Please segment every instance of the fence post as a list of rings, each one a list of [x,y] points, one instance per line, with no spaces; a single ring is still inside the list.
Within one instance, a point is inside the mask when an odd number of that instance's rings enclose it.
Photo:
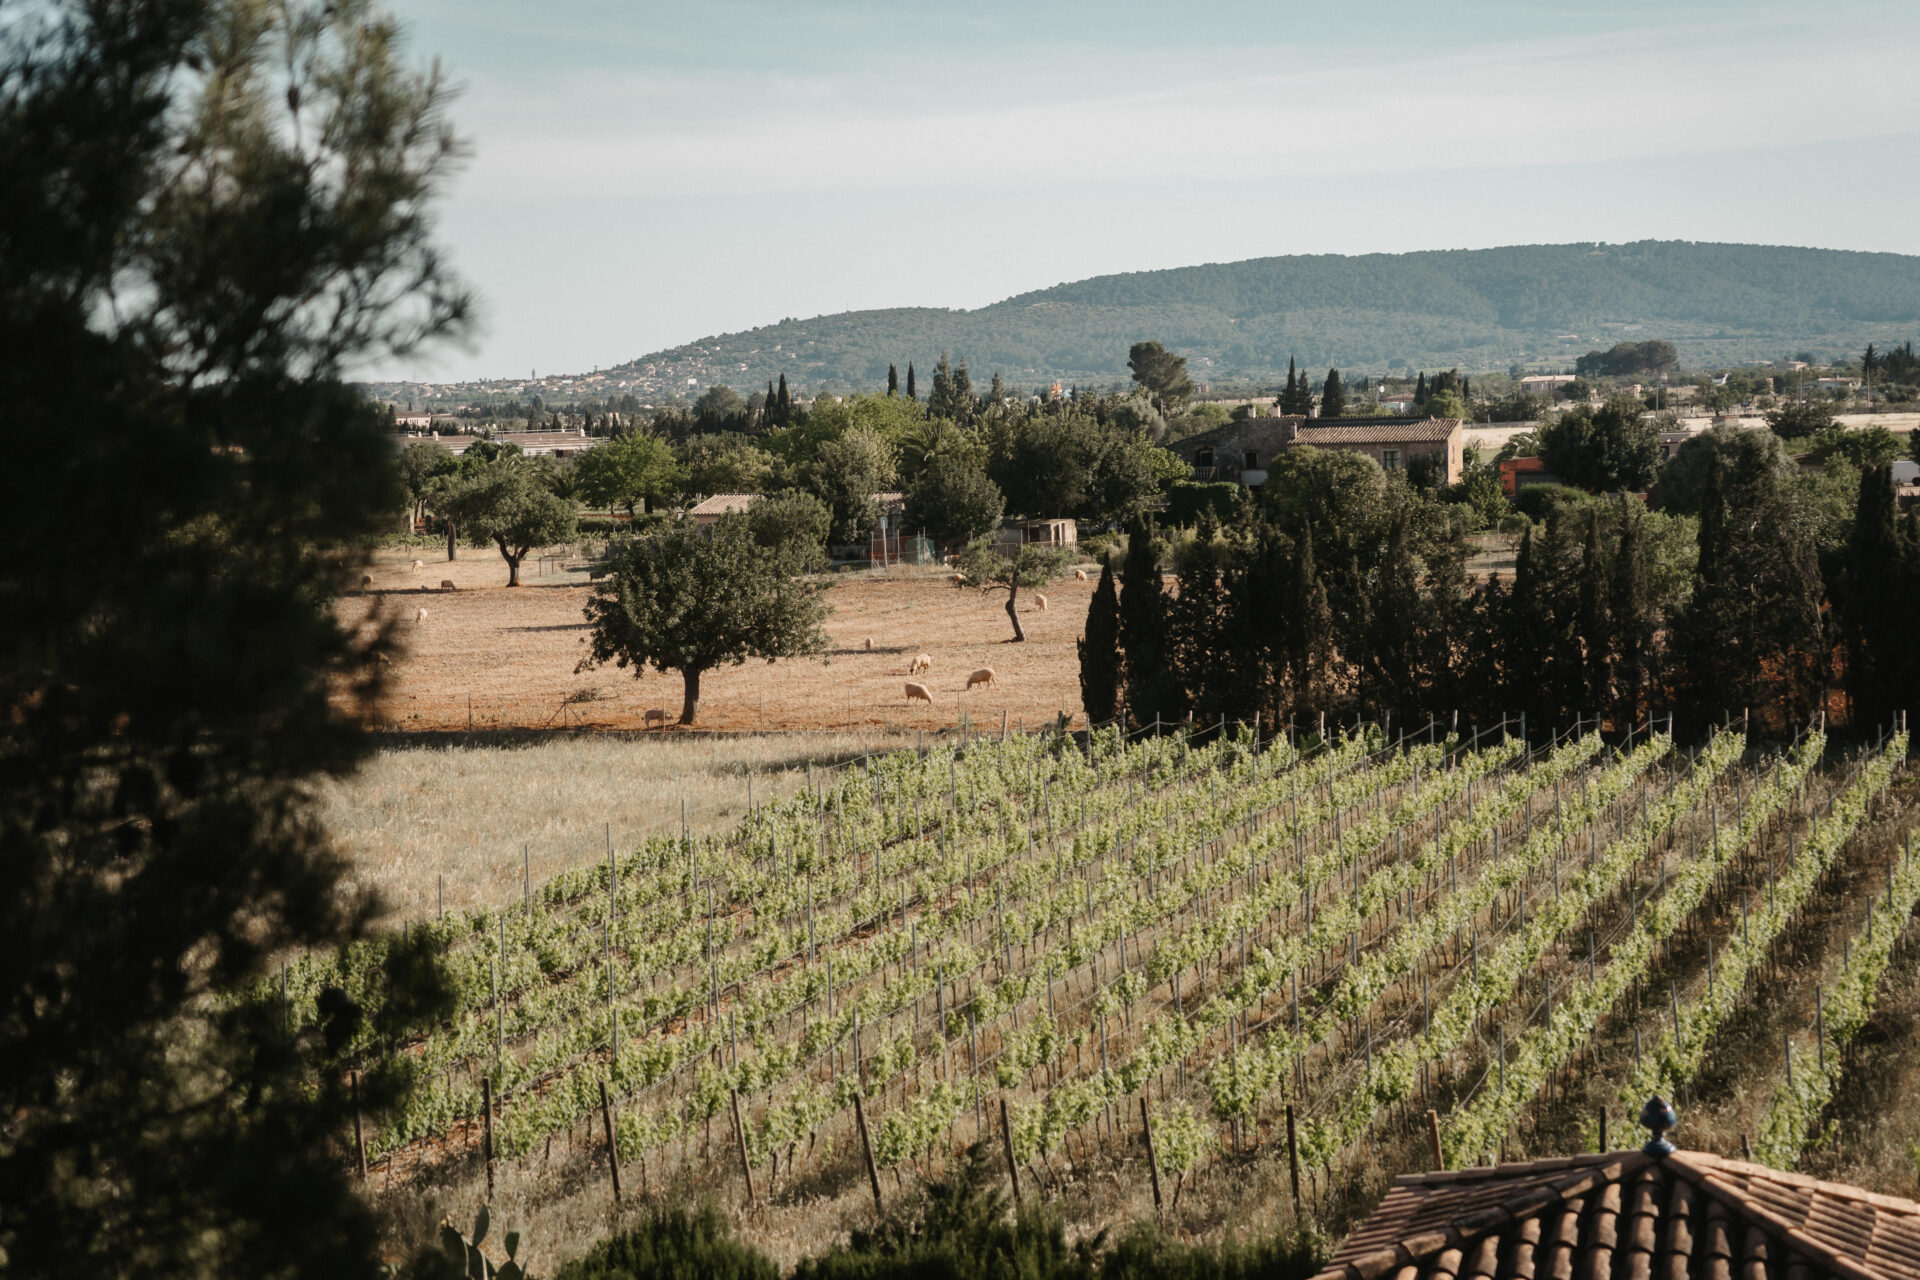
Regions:
[[[599,1083],[599,1090],[603,1122],[608,1142],[612,1185],[616,1208],[620,1205],[622,1197],[617,1144],[608,1091],[604,1080]]]
[[[743,1121],[739,1104],[738,1090],[734,1089],[730,1091],[731,1106],[739,1153],[746,1185],[748,1203],[752,1205],[755,1201],[753,1177],[749,1160]]]
[[[493,1095],[490,1077],[483,1074],[482,1079],[483,1109],[484,1122],[483,1131],[483,1151],[486,1173],[488,1201],[492,1201],[494,1193]]]
[[[1162,1197],[1160,1181],[1147,1101],[1144,1093],[1138,1098],[1147,1149],[1155,1208],[1159,1210],[1162,1205]]]
[[[1440,1134],[1438,1112],[1434,1109],[1428,1109],[1426,1113],[1427,1127],[1430,1149],[1435,1171],[1442,1171],[1446,1168]]]
[[[862,1100],[857,1091],[854,1100],[855,1115],[877,1216],[883,1215],[881,1192]]]
[[[1286,1103],[1285,1114],[1291,1187],[1297,1212],[1300,1207],[1301,1201],[1296,1120],[1294,1103]]]
[[[1004,1152],[1008,1167],[1013,1198],[1017,1208],[1023,1205],[1018,1170],[1015,1159],[1007,1103],[1003,1095],[999,1101]]]
[[[363,1180],[367,1179],[368,1173],[360,1105],[360,1089],[361,1071],[355,1070],[351,1077],[351,1087],[353,1108],[354,1138],[359,1176]]]

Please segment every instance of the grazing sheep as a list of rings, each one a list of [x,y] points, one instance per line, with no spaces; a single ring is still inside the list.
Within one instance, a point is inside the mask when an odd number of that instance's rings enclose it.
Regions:
[[[1075,579],[1078,581],[1088,581],[1088,576],[1086,571],[1077,568],[1074,572]]]
[[[1036,592],[1033,596],[1040,611],[1047,611],[1049,607],[1047,596]]]
[[[363,591],[371,588],[373,584],[373,580],[370,575],[363,575],[360,582],[360,586]]]
[[[384,664],[390,664],[390,658],[385,652],[375,651],[375,657],[378,662]]]
[[[934,702],[929,689],[926,685],[916,682],[906,682],[904,686],[906,700],[911,701],[917,699],[926,701],[931,706]]]
[[[416,624],[423,623],[428,617],[428,610],[423,607],[417,610],[415,617]]]
[[[458,589],[453,580],[443,579],[440,584],[441,591],[454,591]]]
[[[966,688],[969,690],[977,684],[983,684],[993,688],[996,684],[995,671],[989,667],[975,670],[968,676]]]
[[[644,723],[647,728],[651,728],[657,723],[664,729],[668,719],[668,712],[662,708],[649,708],[644,713]]]
[[[924,670],[930,670],[933,660],[929,654],[921,653],[911,660],[909,674],[916,674]]]
[[[950,582],[957,584],[962,584],[967,581],[966,576],[961,573],[956,573],[950,576]]]
[[[864,641],[864,648],[868,651],[872,651],[874,647],[874,643],[872,637],[867,637]]]
[[[424,561],[415,558],[411,563],[410,568],[410,572],[418,572],[424,568]]]

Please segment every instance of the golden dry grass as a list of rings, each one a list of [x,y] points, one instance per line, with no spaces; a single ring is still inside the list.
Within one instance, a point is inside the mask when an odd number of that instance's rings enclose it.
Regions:
[[[709,672],[703,681],[699,728],[739,731],[859,728],[944,729],[967,717],[977,726],[1050,723],[1062,711],[1081,717],[1077,648],[1095,582],[1066,578],[1046,590],[1050,607],[1043,611],[1023,592],[1020,611],[1028,642],[1013,645],[1002,594],[956,589],[943,574],[897,569],[837,576],[828,591],[830,652],[819,656],[748,664]],[[369,572],[372,588],[338,601],[338,614],[349,626],[367,625],[382,614],[395,619],[399,643],[376,719],[384,726],[408,731],[544,727],[645,728],[645,710],[659,707],[677,719],[683,694],[679,675],[606,668],[576,674],[588,637],[582,610],[590,590],[581,574],[536,575],[529,560],[520,589],[507,589],[504,564],[492,553],[467,549],[451,564],[422,553],[423,569],[411,570],[415,551],[382,551]],[[909,662],[921,651],[935,659],[931,672],[918,678],[933,690],[934,706],[904,700]],[[998,672],[995,686],[966,690],[966,673],[986,665]],[[595,700],[564,705],[585,689]],[[454,592],[438,589],[444,579],[456,583]]]
[[[787,796],[805,785],[809,763],[821,765],[909,745],[915,736],[871,729],[813,734],[743,735],[699,734],[610,735],[568,734],[527,741],[476,745],[430,739],[382,748],[356,775],[320,787],[320,811],[362,884],[381,890],[399,917],[421,918],[435,912],[442,875],[448,909],[501,903],[520,894],[524,853],[536,885],[569,866],[603,857],[609,832],[618,847],[628,850],[644,836],[679,830],[683,801],[689,827],[702,833],[731,826],[745,811],[750,785],[755,801]]]

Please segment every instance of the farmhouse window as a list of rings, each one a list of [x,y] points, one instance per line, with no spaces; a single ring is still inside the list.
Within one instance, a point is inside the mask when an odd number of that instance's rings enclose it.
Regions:
[[[1400,451],[1396,449],[1383,449],[1381,461],[1384,469],[1393,470],[1400,468]]]
[[[1206,468],[1214,466],[1214,451],[1210,448],[1204,448],[1196,451],[1195,460],[1195,467]]]
[[[1249,470],[1255,470],[1259,469],[1258,452],[1249,450],[1245,456],[1245,468]]]

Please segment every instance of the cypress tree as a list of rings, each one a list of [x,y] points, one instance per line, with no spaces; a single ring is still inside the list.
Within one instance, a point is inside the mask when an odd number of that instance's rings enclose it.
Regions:
[[[1414,393],[1414,403],[1419,406],[1425,403],[1428,397],[1428,390],[1424,371],[1420,371]]]
[[[791,404],[787,382],[783,371],[779,376],[778,383],[778,409],[780,425],[784,427],[792,424]]]
[[[894,396],[899,394],[899,379],[897,365],[890,361],[887,376],[887,396]]]
[[[1460,380],[1459,388],[1461,397],[1463,402],[1469,398],[1470,394],[1470,381],[1468,377],[1462,376]]]
[[[1620,496],[1621,527],[1610,592],[1611,631],[1613,639],[1616,701],[1614,715],[1616,729],[1633,727],[1650,709],[1642,706],[1649,687],[1654,626],[1646,571],[1644,533],[1636,499]]]
[[[1598,509],[1590,511],[1581,559],[1578,602],[1577,645],[1583,687],[1577,691],[1584,695],[1582,713],[1590,711],[1597,716],[1605,715],[1610,703],[1610,661],[1611,638],[1608,616],[1608,585],[1600,536]]]
[[[1893,710],[1903,654],[1913,641],[1911,634],[1903,635],[1900,585],[1906,558],[1897,522],[1890,467],[1874,467],[1862,471],[1855,518],[1836,595],[1841,633],[1846,653],[1845,683],[1856,729],[1886,723]]]
[[[1228,652],[1224,630],[1226,621],[1226,600],[1221,588],[1221,573],[1213,551],[1219,523],[1210,509],[1202,512],[1195,526],[1195,542],[1178,570],[1178,590],[1166,606],[1167,662],[1175,702],[1183,709],[1211,700],[1206,697],[1223,653]]]
[[[777,417],[778,410],[775,390],[773,382],[769,380],[761,412],[763,424],[768,427],[778,426]]]
[[[1323,388],[1320,409],[1320,418],[1338,418],[1344,414],[1345,406],[1345,394],[1338,370],[1329,368]]]
[[[1326,591],[1315,564],[1311,525],[1304,527],[1296,543],[1288,600],[1288,683],[1295,712],[1304,719],[1326,708],[1330,693],[1333,640],[1333,618]]]
[[[1297,400],[1297,378],[1294,358],[1290,356],[1287,380],[1279,402],[1279,406],[1283,414],[1294,414]]]
[[[1128,530],[1128,551],[1123,564],[1119,605],[1119,638],[1124,657],[1127,709],[1136,727],[1157,715],[1169,719],[1166,703],[1170,682],[1166,660],[1165,613],[1166,601],[1161,576],[1153,548],[1152,527],[1145,519],[1136,520]]]
[[[906,394],[909,401],[917,401],[916,382],[914,366],[910,360],[907,373]]]
[[[1121,655],[1119,647],[1119,605],[1111,562],[1105,560],[1086,621],[1084,636],[1077,643],[1083,706],[1090,726],[1110,721],[1116,716],[1121,675]]]

